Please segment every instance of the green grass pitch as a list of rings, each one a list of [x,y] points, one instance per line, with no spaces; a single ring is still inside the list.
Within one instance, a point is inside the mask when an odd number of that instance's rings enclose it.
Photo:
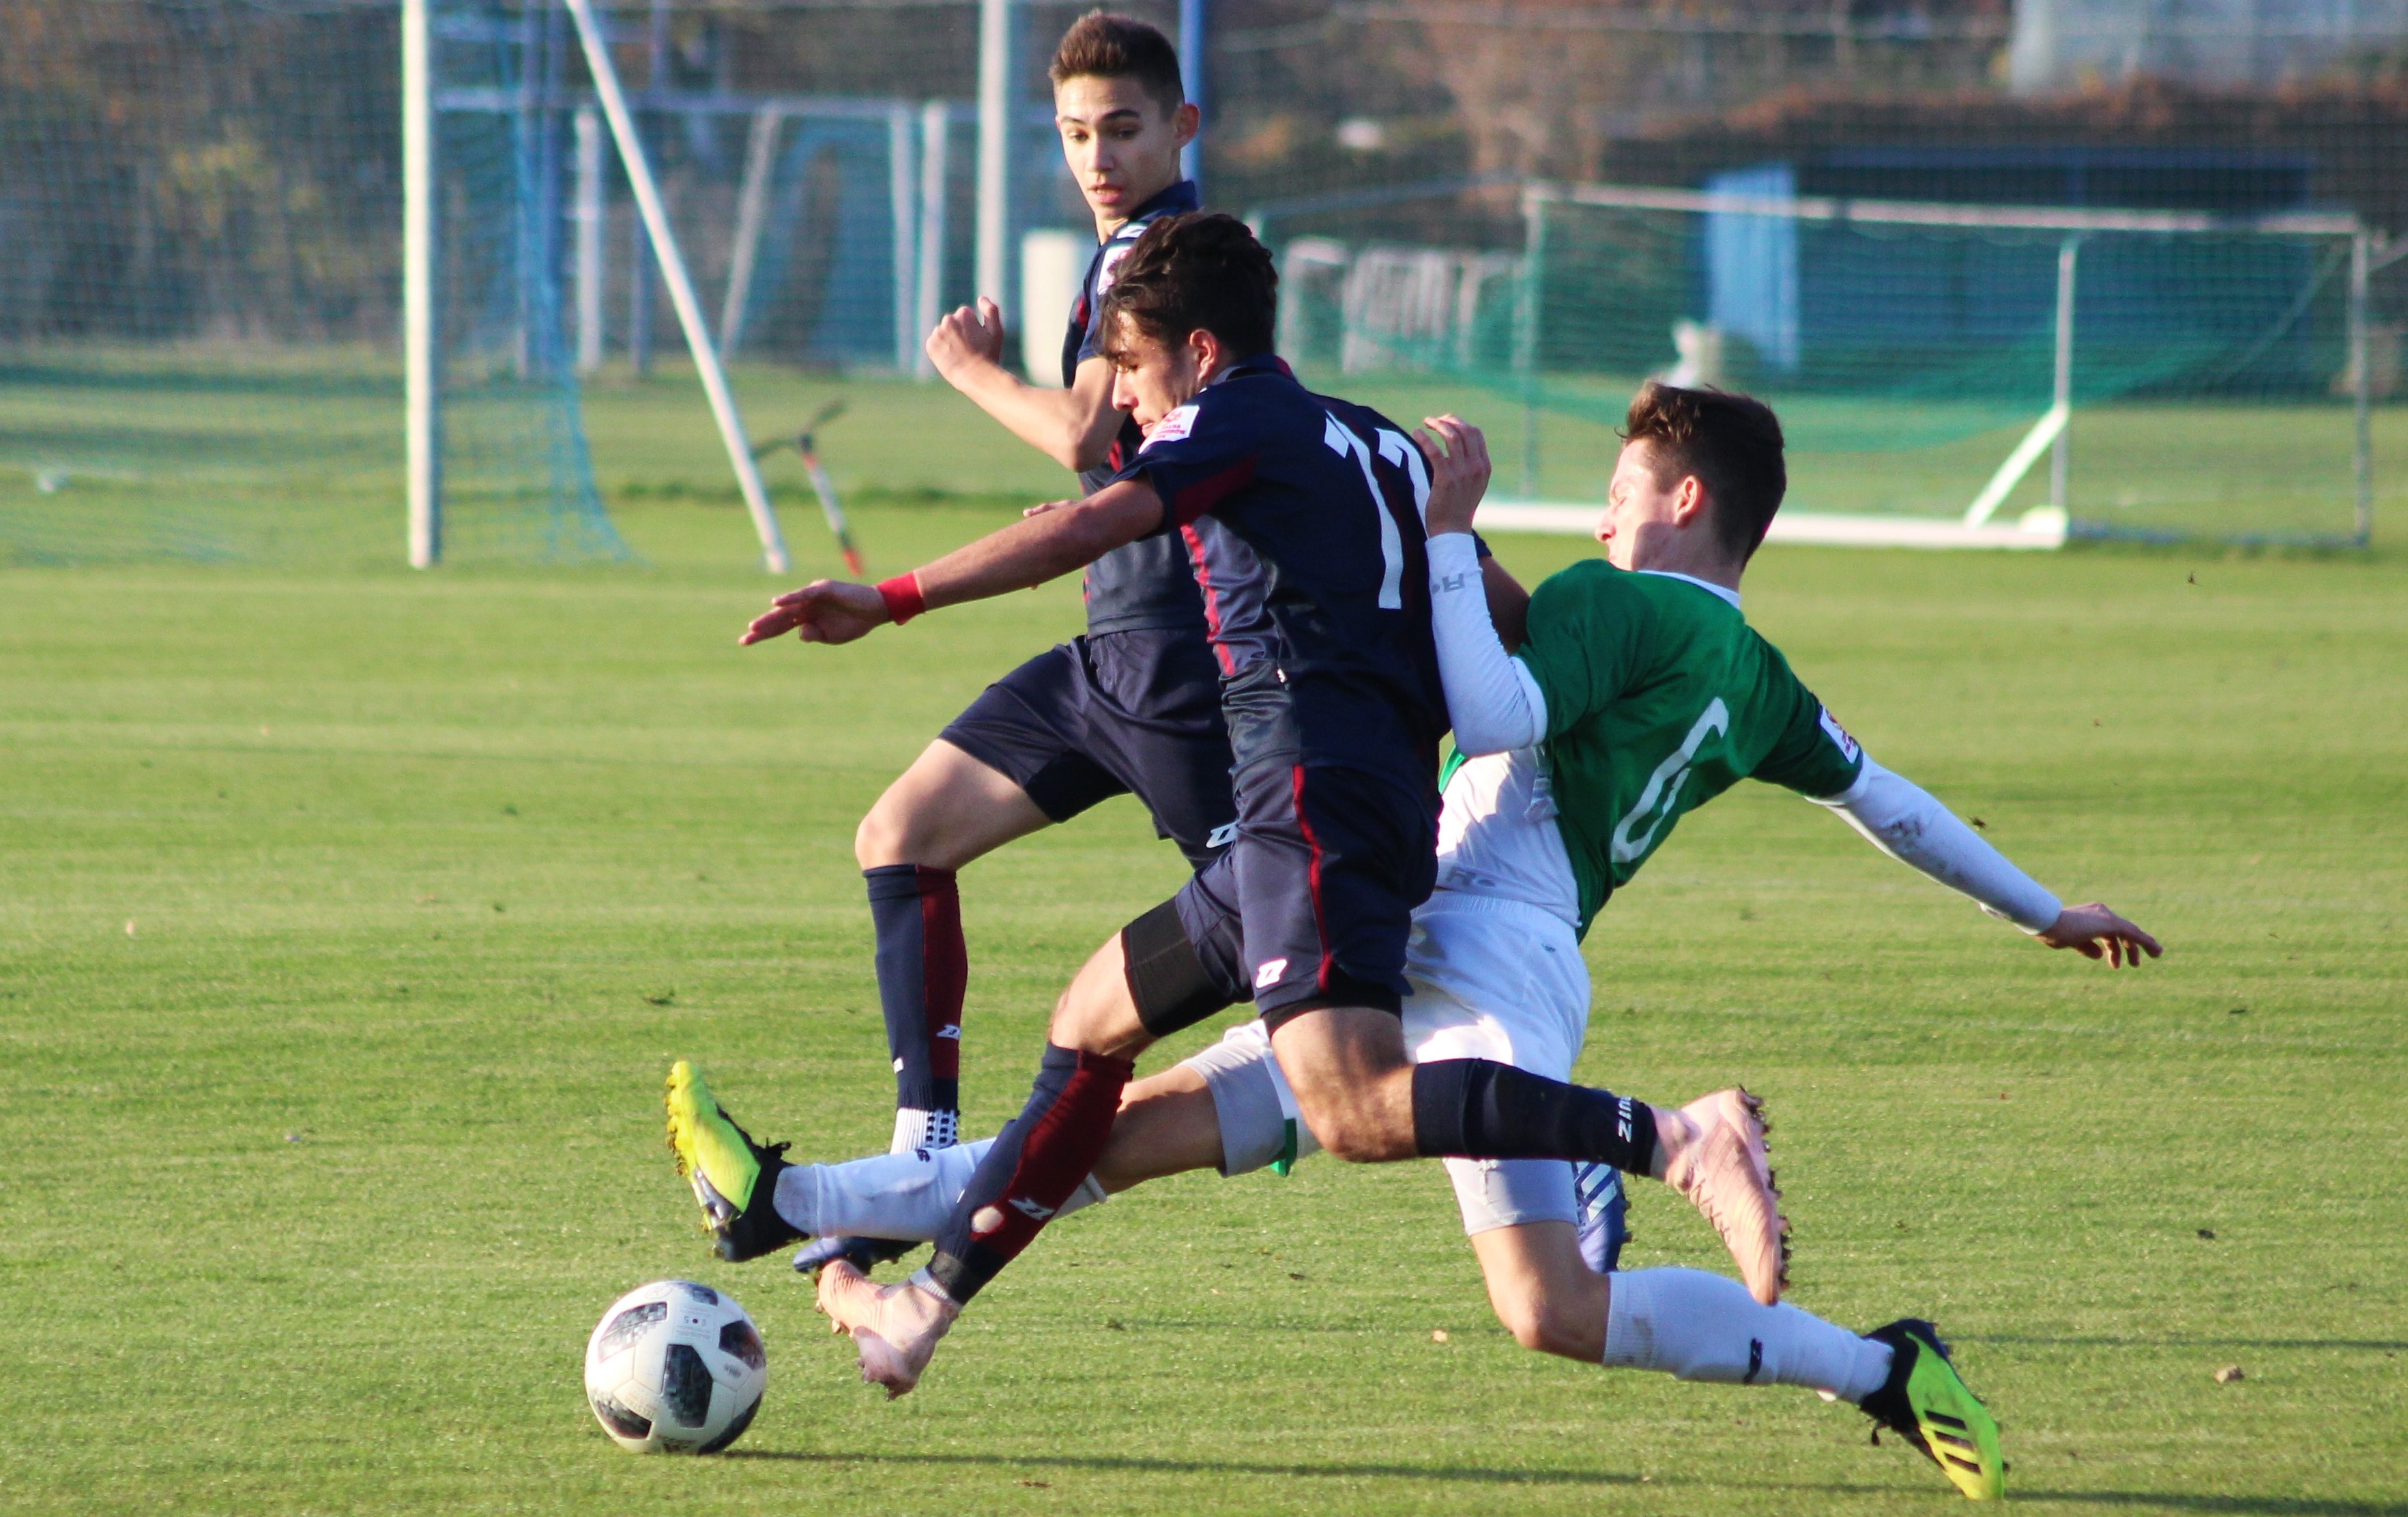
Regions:
[[[1922,1461],[1802,1392],[1691,1386],[1523,1353],[1492,1323],[1441,1175],[1430,1165],[1166,1182],[1063,1224],[981,1301],[913,1397],[880,1403],[780,1260],[730,1267],[710,1258],[660,1140],[659,1080],[672,1056],[696,1058],[745,1120],[818,1157],[882,1147],[891,1098],[850,831],[879,788],[984,680],[1076,625],[1068,585],[949,613],[845,651],[732,645],[766,593],[695,407],[603,392],[594,404],[599,465],[643,565],[618,568],[304,571],[216,565],[0,571],[0,1510],[34,1512],[1912,1512],[1958,1500]],[[2069,898],[2105,897],[2165,937],[2169,957],[2124,977],[2042,951],[1878,855],[1816,808],[1748,786],[1691,819],[1589,938],[1598,992],[1584,1076],[1660,1099],[1742,1078],[1768,1096],[1797,1236],[1796,1302],[1854,1326],[1928,1313],[2006,1423],[2013,1498],[2050,1512],[2408,1513],[2408,560],[2082,551],[2033,558],[1772,550],[1750,578],[1749,612],[1879,757],[1926,783]],[[968,1109],[982,1132],[1017,1107],[1052,995],[1087,949],[1177,882],[1178,863],[1121,801],[969,870]],[[581,1402],[579,1354],[601,1308],[638,1281],[678,1274],[731,1289],[769,1338],[768,1404],[728,1458],[638,1460],[609,1446]],[[850,479],[891,486],[856,522],[875,570],[891,571],[1007,518],[1000,507],[907,503],[950,480],[1040,494],[1060,481],[973,424],[939,436],[971,462],[939,479],[872,394],[827,442]],[[1632,1263],[1722,1264],[1706,1226],[1661,1193],[1637,1197]],[[1506,562],[1533,580],[1584,550],[1564,539],[1500,538]],[[834,556],[782,478],[803,573]]]

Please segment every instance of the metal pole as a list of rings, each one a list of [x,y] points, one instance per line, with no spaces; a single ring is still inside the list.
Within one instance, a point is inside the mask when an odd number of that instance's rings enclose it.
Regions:
[[[1515,366],[1520,378],[1522,400],[1522,429],[1520,496],[1525,501],[1537,499],[1540,456],[1538,390],[1540,302],[1546,238],[1546,198],[1535,190],[1526,190],[1522,201],[1526,232],[1524,263],[1516,308]]]
[[[1200,118],[1206,106],[1207,77],[1206,0],[1180,0],[1178,11],[1178,49],[1186,101],[1197,107]],[[1202,139],[1200,136],[1182,150],[1181,166],[1183,177],[1202,188]]]
[[[935,378],[935,371],[924,349],[924,335],[931,331],[941,314],[947,223],[948,157],[950,117],[946,102],[932,99],[924,106],[921,116],[919,249],[916,262],[914,375],[923,381]]]
[[[2371,544],[2372,508],[2371,408],[2372,388],[2370,321],[2372,252],[2371,234],[2362,229],[2353,236],[2349,300],[2349,363],[2353,384],[2354,430],[2353,468],[2355,497],[2355,537],[2360,547]]]
[[[1016,80],[1012,54],[1012,0],[980,0],[978,188],[976,238],[976,293],[1004,304],[1009,291],[1013,123],[1011,120]]]
[[[760,240],[765,226],[777,143],[784,115],[779,106],[762,107],[754,112],[749,131],[745,170],[739,189],[737,222],[729,278],[724,298],[718,335],[723,356],[734,356],[743,337]]]
[[[606,277],[603,126],[598,113],[592,106],[580,106],[574,114],[576,180],[574,210],[578,330],[578,370],[589,374],[598,370],[604,359],[604,287]]]
[[[598,96],[619,148],[643,225],[647,228],[673,304],[764,551],[765,565],[771,573],[786,574],[791,565],[734,398],[711,339],[704,313],[678,244],[594,9],[594,0],[563,0],[575,19]]]
[[[654,347],[656,264],[651,243],[640,219],[634,227],[630,292],[629,354],[634,374],[640,377],[650,373]],[[663,87],[668,44],[669,0],[652,0],[648,37],[647,99]],[[624,160],[633,150],[623,145],[622,155]],[[636,139],[639,150],[643,139]]]
[[[912,372],[918,345],[912,329],[917,293],[915,274],[917,189],[914,158],[915,122],[910,107],[898,102],[889,115],[892,297],[895,362],[897,373]]]
[[[565,15],[555,7],[546,6],[541,36],[544,61],[543,88],[539,101],[538,154],[539,282],[542,347],[539,363],[551,378],[558,378],[552,367],[566,361],[561,328],[565,316],[561,285],[564,224],[564,122],[560,106],[566,93],[568,51]]]
[[[2050,505],[2061,511],[2068,508],[2070,481],[2072,384],[2075,322],[2075,294],[2079,237],[2069,237],[2060,246],[2057,274],[2055,368],[2053,395],[2055,407],[2062,408],[2067,418],[2052,446]]]
[[[408,548],[410,566],[426,569],[440,561],[441,550],[441,443],[439,336],[437,323],[436,236],[437,150],[428,0],[402,0],[402,55],[404,234]]]

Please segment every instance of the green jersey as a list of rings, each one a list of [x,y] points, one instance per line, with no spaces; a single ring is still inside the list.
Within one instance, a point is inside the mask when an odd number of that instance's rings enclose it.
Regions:
[[[1665,839],[1682,815],[1746,778],[1767,780],[1817,798],[1836,795],[1851,787],[1862,766],[1861,750],[1792,672],[1783,655],[1748,625],[1737,606],[1700,583],[1669,575],[1628,572],[1591,559],[1541,582],[1528,605],[1526,640],[1517,653],[1547,703],[1544,762],[1561,834],[1578,885],[1580,931]]]

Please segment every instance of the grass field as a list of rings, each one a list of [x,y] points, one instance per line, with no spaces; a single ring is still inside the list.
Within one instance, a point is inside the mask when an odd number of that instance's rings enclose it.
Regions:
[[[1525,1354],[1490,1320],[1441,1176],[1430,1166],[1168,1181],[1062,1225],[980,1302],[919,1394],[890,1407],[859,1384],[783,1265],[710,1260],[659,1141],[658,1080],[673,1055],[701,1061],[742,1116],[817,1157],[882,1147],[891,1095],[849,833],[881,786],[981,683],[1077,622],[1067,585],[938,617],[848,651],[732,647],[770,584],[747,566],[743,516],[711,499],[707,441],[631,396],[596,394],[597,453],[638,567],[322,572],[170,565],[0,570],[0,1334],[19,1368],[0,1381],[0,1510],[32,1512],[1488,1511],[1910,1512],[1958,1499],[1896,1443],[1868,1449],[1861,1417],[1799,1393],[1683,1385]],[[1749,611],[1879,757],[1928,784],[2069,897],[2105,896],[2166,937],[2164,962],[2121,978],[2040,950],[1875,854],[1819,810],[1748,786],[1691,820],[1588,940],[1599,993],[1584,1076],[1663,1098],[1742,1078],[1769,1095],[1799,1244],[1794,1300],[1851,1325],[1932,1314],[2006,1422],[2015,1498],[2051,1511],[2408,1513],[2407,1138],[2408,560],[2079,551],[2036,558],[1772,551],[1751,577]],[[1017,1109],[1050,997],[1087,948],[1177,882],[1177,861],[1125,801],[979,865],[964,880],[972,956],[966,1101],[982,1130]],[[583,1409],[578,1358],[596,1314],[623,1289],[676,1273],[733,1289],[769,1336],[769,1403],[732,1456],[701,1464],[621,1455]],[[851,421],[887,494],[857,522],[875,569],[891,570],[1007,518],[1001,508],[899,503],[951,488],[871,398]],[[1707,1228],[1661,1193],[1638,1197],[1632,1263],[1718,1263]],[[1046,490],[1043,467],[968,432],[942,437],[994,491]],[[1565,539],[1499,539],[1508,564],[1536,578],[1582,550]],[[799,514],[789,523],[809,573],[833,557]]]
[[[209,349],[0,353],[0,565],[203,560],[378,569],[397,551],[396,482],[402,469],[401,386],[390,358],[360,349],[296,355]],[[2111,533],[2340,539],[2355,531],[2351,411],[2342,404],[2176,406],[2136,402],[2083,407],[2072,424],[2071,503],[2076,522]],[[752,436],[773,438],[838,395],[851,409],[820,438],[837,484],[856,503],[996,505],[1060,492],[1066,476],[944,388],[861,376],[806,375],[767,365],[740,366],[736,379]],[[1791,510],[1956,517],[1969,505],[2035,418],[2005,407],[1778,395],[1791,439]],[[1452,379],[1360,379],[1311,377],[1409,422],[1438,409],[1456,409],[1489,429],[1501,493],[1565,502],[1600,498],[1630,382],[1596,378],[1554,387],[1567,408],[1527,418],[1514,396]],[[550,392],[538,387],[458,394],[447,406],[451,552],[455,561],[540,561],[562,546],[536,504],[549,490]],[[666,363],[641,382],[615,366],[583,385],[583,420],[601,492],[609,505],[740,503],[692,372]],[[2374,508],[2379,523],[2408,514],[2408,406],[2386,405],[2372,414]],[[815,515],[799,464],[789,451],[763,465],[772,493],[801,519]],[[2034,467],[2000,507],[2003,522],[2047,499],[2047,466]]]

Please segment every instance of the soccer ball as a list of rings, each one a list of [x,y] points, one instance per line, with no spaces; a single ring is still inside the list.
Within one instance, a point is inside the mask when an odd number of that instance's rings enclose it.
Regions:
[[[609,1438],[630,1452],[712,1453],[731,1445],[751,1424],[759,1407],[767,1379],[764,1342],[749,1315],[731,1298],[710,1287],[685,1281],[662,1281],[631,1291],[610,1306],[588,1341],[583,1376],[590,1405]]]

